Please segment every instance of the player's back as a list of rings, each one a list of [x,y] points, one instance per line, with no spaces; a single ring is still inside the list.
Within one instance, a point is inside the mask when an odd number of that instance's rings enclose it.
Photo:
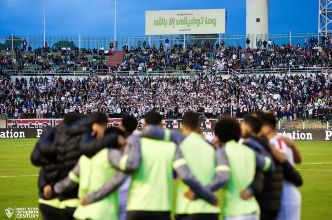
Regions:
[[[129,192],[127,210],[130,211],[137,211],[141,210],[146,211],[170,211],[172,204],[172,193],[173,177],[172,168],[176,147],[174,143],[146,138],[141,138],[141,162],[138,170],[132,174],[132,181]]]
[[[295,220],[300,219],[300,214],[301,196],[300,192],[294,184],[286,180],[284,180],[283,185],[282,195],[282,199],[281,203],[282,207],[279,216],[281,220],[286,220],[290,219]],[[294,158],[292,150],[290,149],[282,139],[281,135],[277,135],[270,139],[270,143],[273,144],[276,149],[285,154],[288,161],[288,162],[294,166]]]
[[[256,170],[256,159],[254,151],[246,146],[236,142],[237,141],[228,141],[225,146],[225,151],[229,162],[230,170],[230,178],[226,186],[225,191],[224,214],[226,217],[233,216],[237,216],[248,215],[259,212],[259,207],[257,202],[254,196],[247,200],[240,199],[240,192],[251,184],[254,179],[254,177]]]
[[[110,165],[107,157],[108,149],[104,148],[91,158],[89,158],[83,155],[79,160],[79,168],[80,172],[79,181],[79,198],[82,198],[90,193],[97,191],[101,187],[110,179],[113,177],[116,172],[115,168]],[[115,193],[110,194],[101,200],[86,206],[79,205],[74,214],[74,217],[78,219],[91,219],[102,220],[113,219],[117,218],[118,214],[118,192],[113,192]]]
[[[188,166],[191,172],[199,182],[203,185],[207,185],[212,182],[215,174],[216,160],[215,151],[211,145],[207,143],[203,137],[199,134],[191,131],[191,134],[187,136],[180,146],[181,151]],[[191,201],[184,197],[184,193],[188,190],[188,186],[181,182],[177,184],[176,203],[176,214],[183,214],[206,213],[220,213],[220,208],[213,206],[202,200]]]

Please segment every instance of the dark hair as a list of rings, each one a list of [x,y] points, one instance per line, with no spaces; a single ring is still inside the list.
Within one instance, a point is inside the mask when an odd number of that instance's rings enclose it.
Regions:
[[[239,124],[236,120],[230,117],[222,117],[216,122],[215,127],[215,134],[221,142],[225,143],[231,140],[233,140],[237,141],[240,139],[241,131]]]
[[[122,120],[122,124],[125,129],[127,133],[131,133],[137,128],[138,122],[136,118],[134,116],[130,115],[125,115]]]
[[[158,113],[154,111],[152,111],[148,112],[145,116],[145,124],[150,125],[158,125],[160,124],[162,120],[162,116]]]
[[[84,115],[80,114],[71,113],[69,114],[64,115],[64,117],[62,123],[67,124],[65,125],[70,125],[75,122],[83,118],[83,116]]]
[[[265,113],[263,111],[259,110],[258,111],[252,112],[249,114],[255,117],[257,117],[261,120],[262,117]]]
[[[275,116],[271,113],[265,113],[261,115],[261,118],[263,125],[271,126],[270,127],[275,130],[277,125],[277,120]]]
[[[256,116],[250,115],[246,115],[244,118],[244,123],[246,123],[251,129],[253,133],[258,134],[260,131],[262,126],[262,122],[260,118]]]
[[[108,118],[106,114],[100,112],[96,112],[91,115],[91,116],[93,119],[93,123],[101,124],[103,125],[107,125],[108,121]]]
[[[110,128],[106,128],[105,133],[105,135],[115,133],[115,134],[124,136],[125,134],[125,132],[120,129],[116,127],[108,127]]]
[[[113,140],[109,142],[108,141],[107,147],[110,148],[119,149],[119,147],[117,143],[117,140],[120,135],[123,136],[125,136],[125,132],[120,129],[116,127],[108,127],[110,128],[106,128],[105,132],[104,136],[111,135],[110,137],[116,137],[111,139]],[[115,141],[116,139],[116,143]]]
[[[184,114],[184,115],[181,123],[187,127],[193,130],[195,130],[198,126],[199,128],[199,115],[197,113],[190,111],[189,111]]]

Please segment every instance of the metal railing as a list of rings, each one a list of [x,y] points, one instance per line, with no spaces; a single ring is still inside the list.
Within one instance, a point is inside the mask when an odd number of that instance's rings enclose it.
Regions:
[[[8,70],[4,72],[11,76],[85,76],[90,74],[102,76],[112,75],[131,76],[137,75],[140,76],[191,76],[196,74],[219,75],[244,75],[248,74],[252,75],[273,74],[279,75],[292,74],[327,74],[331,74],[332,68],[326,67],[307,67],[305,68],[294,68],[296,69],[288,68],[266,69],[230,69],[223,71],[214,72],[210,71],[198,71],[194,70],[178,71],[171,70],[167,71],[146,71],[148,72],[140,71],[113,71],[109,69],[101,69],[90,71],[79,71],[65,72],[63,73],[52,70],[48,71],[20,70]]]
[[[317,119],[314,118],[310,120],[308,119],[304,120],[302,119],[294,121],[290,120],[278,120],[278,124],[277,126],[279,130],[288,129],[294,129],[301,130],[310,129],[314,129],[331,130],[332,128],[332,121],[322,120]]]
[[[195,42],[199,42],[203,43],[207,41],[214,43],[224,42],[226,45],[246,47],[246,38],[253,39],[253,36],[249,35],[235,35],[221,34],[216,37],[193,35],[170,35],[148,36],[123,36],[117,38],[117,47],[120,51],[125,44],[129,47],[142,47],[145,45],[155,45],[158,47],[161,43],[166,46],[165,40],[168,39],[168,45],[171,46],[175,44],[191,44]],[[88,49],[104,47],[105,49],[109,49],[109,44],[113,42],[114,36],[84,36],[78,35],[76,36],[46,36],[47,45],[52,48],[55,43],[62,41],[72,42],[77,48],[81,49],[85,48]],[[311,37],[317,37],[317,33],[297,33],[293,34],[289,33],[284,33],[282,34],[270,34],[267,39],[268,39],[277,45],[288,44],[294,44],[292,45],[300,44],[302,45],[309,44]],[[13,34],[10,36],[0,36],[0,43],[6,43],[11,50],[17,45],[21,47],[22,40],[26,39],[28,48],[30,44],[33,49],[43,47],[44,41],[43,36],[20,36]],[[266,39],[266,36],[257,35],[255,38],[260,39]]]

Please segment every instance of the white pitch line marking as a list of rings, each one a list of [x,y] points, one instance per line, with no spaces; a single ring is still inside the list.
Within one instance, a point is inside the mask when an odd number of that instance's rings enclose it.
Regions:
[[[326,169],[298,169],[296,170],[303,171],[323,171],[332,172],[332,170]]]
[[[0,176],[0,178],[10,178],[25,177],[36,177],[39,175],[13,175],[11,176]]]
[[[319,165],[332,164],[332,162],[315,162],[311,163],[303,163],[300,165]]]

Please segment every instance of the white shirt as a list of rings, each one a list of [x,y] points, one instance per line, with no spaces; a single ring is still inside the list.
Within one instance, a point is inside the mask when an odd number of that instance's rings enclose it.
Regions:
[[[299,191],[295,185],[285,180],[284,179],[282,194],[282,199],[281,204],[282,202],[282,211],[287,212],[288,209],[283,208],[283,206],[292,206],[301,204],[301,195]],[[280,135],[277,135],[270,139],[270,144],[273,144],[275,148],[279,150],[281,152],[285,153],[288,161],[293,165],[294,165],[294,158],[292,150],[290,149],[282,139]],[[298,219],[293,219],[296,220]]]
[[[271,139],[270,142],[272,144],[281,152],[285,154],[288,161],[294,166],[295,162],[294,161],[294,157],[293,152],[286,144],[282,139],[282,136],[278,135],[277,135]]]

